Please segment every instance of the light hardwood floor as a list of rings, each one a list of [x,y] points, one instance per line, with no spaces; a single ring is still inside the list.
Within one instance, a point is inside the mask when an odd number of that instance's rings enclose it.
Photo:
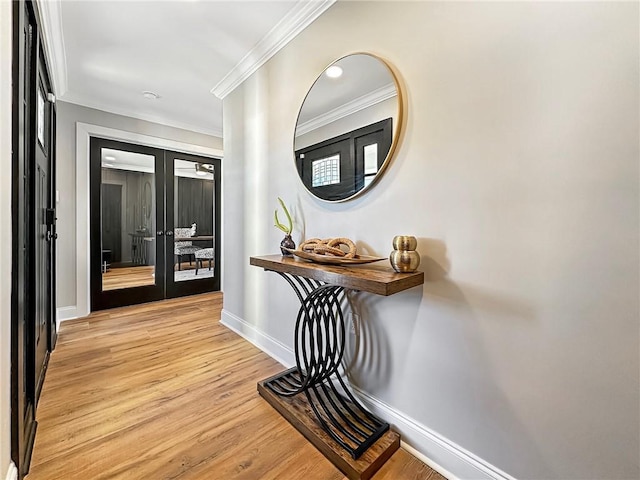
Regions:
[[[282,366],[219,323],[223,295],[216,293],[111,310],[63,323],[56,350],[52,354],[37,414],[38,427],[29,480],[82,480],[119,479],[134,480],[185,479],[220,480],[226,479],[341,480],[344,476],[257,394],[256,382],[282,370]],[[378,480],[402,480],[409,479],[442,480],[441,476],[401,449],[385,465],[373,479]]]
[[[151,285],[155,285],[155,279],[154,274],[156,266],[138,265],[137,266],[117,267],[113,267],[102,274],[102,278],[103,290],[105,291],[142,286]],[[190,263],[188,261],[180,263],[180,270],[185,271],[189,270],[192,271],[196,268],[195,262]],[[204,262],[203,269],[208,268],[208,263]],[[178,265],[176,264],[175,269],[178,270]]]
[[[123,267],[111,268],[102,274],[103,291],[142,286],[155,284],[154,272],[155,266],[133,266],[131,267]]]

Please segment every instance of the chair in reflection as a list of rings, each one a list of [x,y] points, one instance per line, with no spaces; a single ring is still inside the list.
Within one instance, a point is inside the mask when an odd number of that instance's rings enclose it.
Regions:
[[[195,261],[196,265],[195,274],[197,276],[199,268],[202,268],[202,261],[208,259],[208,267],[211,271],[212,261],[214,257],[214,248],[203,248],[195,253]]]
[[[194,246],[192,241],[175,241],[174,246],[174,254],[177,259],[178,266],[178,270],[181,270],[182,256],[187,254],[191,265],[191,260],[190,256],[202,249],[202,247]],[[196,229],[196,225],[195,223],[189,228],[174,228],[174,234],[176,238],[194,237]]]

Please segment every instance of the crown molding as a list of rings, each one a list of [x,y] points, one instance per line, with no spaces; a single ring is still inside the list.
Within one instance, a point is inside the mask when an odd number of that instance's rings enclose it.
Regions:
[[[44,46],[50,64],[52,85],[55,95],[59,97],[65,94],[68,89],[67,66],[62,23],[61,2],[54,0],[38,0],[37,3],[42,21],[42,26],[44,41]]]
[[[391,83],[353,100],[347,103],[329,111],[297,126],[295,131],[295,135],[302,135],[353,114],[359,111],[384,101],[397,95],[397,90],[395,84]]]
[[[98,110],[113,114],[120,115],[170,127],[186,130],[203,134],[222,138],[223,134],[222,129],[206,129],[199,126],[164,118],[164,117],[145,114],[132,110],[110,106],[89,100],[79,95],[68,92],[63,98],[57,99],[60,101]]]
[[[237,65],[217,84],[210,90],[217,98],[223,99],[302,31],[336,2],[336,0],[299,0],[288,14],[265,35],[259,43],[243,57]]]

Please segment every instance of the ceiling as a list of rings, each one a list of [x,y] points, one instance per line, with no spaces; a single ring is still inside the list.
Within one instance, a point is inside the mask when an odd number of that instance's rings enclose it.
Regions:
[[[222,99],[294,37],[333,4],[335,0],[200,1],[196,0],[168,1],[145,1],[56,0],[40,2],[44,24],[46,47],[51,65],[54,89],[59,100],[189,130],[222,136]],[[146,91],[156,93],[160,98],[150,100],[142,95]]]

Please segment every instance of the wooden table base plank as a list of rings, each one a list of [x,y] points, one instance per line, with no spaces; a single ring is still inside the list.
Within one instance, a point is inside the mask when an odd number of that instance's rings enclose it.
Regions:
[[[300,394],[293,397],[282,397],[276,394],[261,381],[258,385],[258,393],[299,431],[338,468],[351,480],[367,480],[373,476],[400,446],[400,435],[390,429],[358,458],[354,460],[342,447],[325,432],[316,420],[313,412],[305,396]]]

